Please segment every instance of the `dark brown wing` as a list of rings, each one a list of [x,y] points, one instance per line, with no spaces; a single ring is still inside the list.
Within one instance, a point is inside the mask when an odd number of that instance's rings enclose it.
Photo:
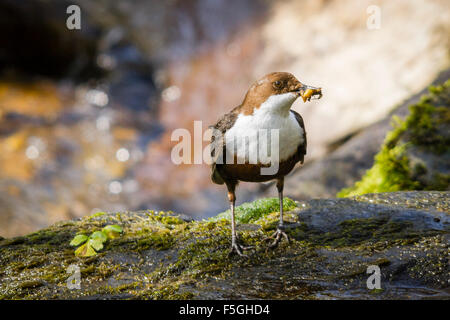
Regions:
[[[223,116],[216,124],[209,127],[217,130],[221,133],[219,138],[218,136],[217,139],[214,133],[211,139],[211,156],[213,160],[211,167],[211,178],[214,183],[218,184],[222,184],[225,182],[223,178],[220,174],[219,169],[221,165],[220,163],[216,163],[217,159],[223,155],[225,151],[224,149],[225,147],[224,138],[225,132],[233,126],[238,116],[239,112],[239,107],[236,107],[231,111]]]
[[[300,114],[293,110],[290,110],[294,115],[300,127],[302,128],[303,134],[304,143],[299,145],[298,148],[298,152],[299,160],[303,165],[304,159],[305,154],[306,156],[307,150],[307,141],[306,132],[303,120]]]

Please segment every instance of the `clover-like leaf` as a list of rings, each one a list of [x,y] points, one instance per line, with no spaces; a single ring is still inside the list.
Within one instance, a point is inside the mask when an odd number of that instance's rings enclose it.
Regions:
[[[92,247],[89,242],[87,242],[81,246],[75,251],[75,255],[81,257],[89,257],[93,256],[97,254],[95,250]]]
[[[92,233],[89,238],[95,240],[100,241],[102,243],[106,242],[108,239],[108,237],[104,232],[100,231],[96,231]]]
[[[90,239],[88,242],[89,245],[98,252],[99,251],[103,249],[103,241],[102,241],[99,239]]]
[[[108,237],[108,238],[113,239],[119,237],[120,235],[123,231],[122,227],[118,225],[107,225],[109,226],[105,226],[102,230]]]
[[[78,246],[84,243],[88,240],[88,236],[84,235],[85,234],[82,234],[75,236],[70,243],[71,246]]]

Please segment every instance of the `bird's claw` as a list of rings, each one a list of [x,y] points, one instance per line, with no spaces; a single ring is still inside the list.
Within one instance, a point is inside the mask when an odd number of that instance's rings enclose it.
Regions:
[[[270,236],[264,239],[264,241],[268,241],[272,239],[274,239],[274,241],[267,247],[270,249],[272,249],[278,246],[279,243],[284,237],[287,241],[289,245],[290,241],[290,240],[288,235],[279,227],[278,227],[276,231]]]
[[[248,250],[254,247],[252,246],[243,246],[237,243],[238,242],[233,242],[230,250],[229,255],[233,255],[231,254],[236,253],[240,256],[243,257],[248,257],[247,255],[243,253],[243,251]]]

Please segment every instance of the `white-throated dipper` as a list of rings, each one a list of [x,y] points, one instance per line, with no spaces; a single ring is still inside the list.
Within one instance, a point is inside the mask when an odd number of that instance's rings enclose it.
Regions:
[[[275,72],[267,75],[253,84],[248,91],[242,103],[221,118],[212,128],[214,132],[211,141],[211,155],[213,160],[211,178],[215,184],[226,184],[231,208],[232,245],[231,252],[235,252],[241,256],[245,256],[242,251],[247,248],[238,243],[235,225],[235,188],[239,181],[260,182],[275,180],[279,195],[280,209],[280,220],[276,231],[267,239],[275,239],[268,247],[275,248],[283,237],[289,242],[289,238],[284,231],[283,216],[283,194],[284,178],[294,167],[297,162],[303,163],[307,145],[306,134],[303,120],[300,114],[290,109],[294,101],[301,96],[304,102],[309,101],[313,97],[322,97],[321,88],[315,88],[303,84],[291,74],[286,72]]]

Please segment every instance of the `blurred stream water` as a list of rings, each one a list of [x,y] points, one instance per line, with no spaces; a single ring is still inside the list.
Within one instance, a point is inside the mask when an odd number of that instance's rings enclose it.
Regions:
[[[37,1],[25,2],[6,1],[0,4],[2,33],[6,40],[2,57],[4,61],[0,83],[0,235],[8,237],[27,233],[60,220],[70,219],[101,211],[148,209],[178,210],[197,217],[215,213],[226,204],[219,189],[209,193],[205,177],[199,179],[193,175],[182,183],[170,173],[184,170],[174,166],[170,160],[170,149],[174,144],[162,138],[171,131],[160,118],[165,104],[175,101],[183,94],[178,86],[170,85],[170,68],[192,68],[192,57],[209,51],[210,47],[221,41],[228,41],[241,25],[248,25],[263,12],[263,5],[257,1],[75,1],[82,9],[82,30],[69,32],[65,27],[67,1]],[[194,119],[202,120],[201,113],[185,109],[170,115],[178,127],[189,126]],[[207,121],[215,121],[213,113]]]

